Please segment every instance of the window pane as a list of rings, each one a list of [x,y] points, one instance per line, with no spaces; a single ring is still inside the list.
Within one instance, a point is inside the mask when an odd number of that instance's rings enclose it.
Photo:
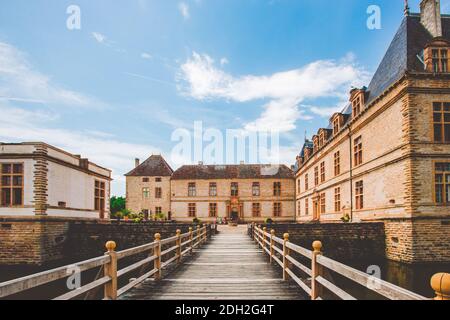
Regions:
[[[442,121],[442,114],[440,113],[434,113],[433,118],[434,122],[439,123]]]
[[[434,138],[435,142],[442,142],[442,125],[434,125]]]
[[[11,202],[11,189],[7,188],[9,189],[2,189],[1,194],[1,206],[10,206]]]
[[[433,107],[434,111],[442,111],[442,104],[440,103],[433,103]]]
[[[450,203],[450,185],[446,185],[446,203]]]
[[[2,178],[1,185],[4,186],[10,186],[11,184],[11,177],[9,176],[3,176]]]
[[[22,189],[20,188],[14,188],[13,191],[13,204],[14,206],[18,206],[22,205]]]
[[[443,182],[443,175],[441,174],[437,174],[435,178],[435,182],[438,183],[442,184]]]
[[[13,179],[13,185],[16,186],[22,186],[23,181],[22,176],[14,176]]]
[[[10,164],[3,164],[2,167],[2,173],[6,174],[11,173],[11,169],[12,169]]]
[[[445,137],[443,138],[445,138],[445,142],[450,142],[450,124],[448,124],[444,126],[444,133]]]
[[[446,122],[450,122],[450,113],[445,113],[444,116],[444,121]]]
[[[442,196],[443,186],[441,185],[436,185],[436,192],[435,190],[436,194],[436,202],[439,203],[443,203],[443,194]]]
[[[13,173],[15,174],[19,174],[23,173],[23,165],[21,164],[14,164],[13,167]]]

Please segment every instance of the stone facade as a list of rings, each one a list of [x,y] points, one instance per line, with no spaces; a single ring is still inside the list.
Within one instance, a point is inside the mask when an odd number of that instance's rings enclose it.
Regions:
[[[449,233],[448,225],[450,220],[450,197],[439,200],[440,195],[450,194],[450,189],[439,192],[436,174],[437,163],[441,166],[450,162],[450,140],[438,141],[435,135],[450,135],[443,130],[437,130],[436,122],[443,123],[445,130],[450,130],[443,122],[450,122],[450,115],[444,113],[450,110],[450,76],[442,61],[434,67],[421,65],[419,57],[421,51],[433,46],[450,53],[450,39],[435,38],[429,34],[443,27],[446,35],[450,27],[450,18],[435,11],[439,6],[439,1],[422,0],[422,15],[412,14],[406,17],[368,88],[352,90],[349,106],[338,115],[344,119],[336,129],[334,120],[337,116],[332,117],[327,131],[331,134],[323,140],[320,129],[313,142],[306,144],[297,160],[296,183],[297,191],[296,200],[297,222],[335,222],[347,216],[354,222],[384,221],[386,230],[387,258],[404,262],[450,262],[450,243],[446,237]],[[439,115],[434,114],[438,102],[444,111]],[[398,65],[404,64],[404,70],[392,67],[393,62]],[[407,51],[402,53],[402,44],[406,43]],[[325,180],[322,176],[321,166],[325,168]],[[438,70],[442,72],[429,72],[423,70]],[[355,98],[360,95],[362,104]],[[394,79],[389,84],[386,79]],[[336,171],[336,158],[339,167]],[[319,177],[317,184],[316,177],[318,171]]]
[[[218,218],[222,218],[232,219],[233,209],[236,212],[241,223],[250,222],[262,222],[269,218],[277,222],[290,221],[294,221],[295,206],[294,201],[295,194],[294,179],[256,179],[248,179],[186,180],[172,180],[171,184],[172,196],[171,202],[173,218],[178,221],[192,221],[193,217],[189,217],[189,204],[195,204],[196,210],[196,217],[202,221],[213,222]],[[237,183],[239,188],[239,194],[236,198],[231,196],[231,183]],[[195,183],[196,189],[196,196],[188,196],[188,187],[189,183]],[[209,191],[210,183],[215,183],[217,187],[217,196],[210,196]],[[254,183],[259,183],[260,189],[260,196],[253,196],[252,187]],[[274,196],[274,183],[281,183],[281,196]],[[274,203],[281,203],[281,211],[279,216],[274,216]],[[210,216],[210,204],[217,204],[217,211],[215,216]],[[260,214],[253,216],[253,204],[259,204],[260,208]]]
[[[0,216],[52,216],[103,219],[109,219],[109,206],[111,171],[101,167],[85,159],[44,143],[22,143],[16,144],[0,143],[0,174],[2,178],[0,182],[1,199],[0,208]],[[20,167],[19,176],[8,168],[15,165]],[[3,185],[4,181],[13,181],[9,175],[15,174],[16,181],[7,185]],[[14,196],[10,196],[10,190],[18,191]],[[17,198],[21,191],[22,196]]]

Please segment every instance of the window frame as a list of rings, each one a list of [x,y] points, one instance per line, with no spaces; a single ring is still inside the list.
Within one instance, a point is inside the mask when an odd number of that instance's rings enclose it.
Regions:
[[[450,133],[447,141],[445,133],[446,127],[448,125],[450,130],[450,121],[446,121],[444,116],[448,115],[450,118],[450,102],[432,102],[431,122],[431,126],[432,126],[431,130],[432,142],[438,144],[450,144]],[[441,126],[440,131],[441,137],[441,141],[436,140],[436,126]],[[439,122],[435,120],[435,114],[439,114],[440,118]],[[438,104],[440,109],[439,111],[435,111]],[[445,110],[448,106],[448,111]]]
[[[196,183],[194,182],[189,182],[188,185],[188,197],[195,197],[197,196],[197,192]]]
[[[230,193],[231,197],[239,197],[239,183],[237,182],[231,182],[230,185]]]
[[[450,190],[447,190],[447,188],[450,188],[450,182],[447,182],[446,176],[450,176],[450,170],[448,171],[438,171],[437,169],[437,165],[440,164],[446,165],[450,166],[450,161],[444,161],[446,160],[443,161],[433,161],[433,166],[432,170],[433,176],[433,201],[435,205],[440,206],[450,206]],[[439,172],[443,175],[442,184],[441,182],[442,190],[442,202],[438,202],[437,199],[436,187],[437,185],[437,176]],[[447,201],[447,198],[449,198],[449,201]]]
[[[314,169],[314,180],[315,186],[318,186],[319,184],[319,168],[317,165]]]
[[[150,199],[150,188],[148,187],[143,187],[142,190],[142,199]]]
[[[162,199],[162,188],[160,187],[155,187],[155,199]]]
[[[341,187],[336,187],[334,190],[335,195],[334,196],[334,201],[335,211],[336,213],[340,213],[342,211],[341,200]]]
[[[261,216],[261,203],[255,202],[257,203],[252,203],[252,217],[255,218],[260,218]]]
[[[212,197],[217,197],[218,195],[217,183],[215,182],[210,182],[209,185],[209,196]]]
[[[24,197],[25,175],[25,162],[6,162],[4,163],[0,163],[0,197],[3,197],[3,190],[9,190],[10,196],[9,205],[3,205],[3,199],[0,198],[0,208],[19,208],[24,207],[25,200]],[[14,194],[14,189],[20,189],[21,199],[21,204],[13,204],[15,199]],[[11,172],[7,174],[3,173],[3,166],[7,165],[11,165]],[[21,177],[21,186],[14,186],[14,177]],[[10,183],[7,187],[3,185],[3,177],[6,176],[10,178]],[[21,173],[14,173],[14,166],[20,165],[21,169]]]
[[[105,212],[106,206],[106,182],[99,180],[95,179],[94,186],[94,211],[99,212]],[[101,204],[103,199],[103,207]],[[99,190],[98,195],[97,194],[97,190],[98,192]],[[97,184],[99,185],[97,188]]]
[[[324,161],[320,163],[320,183],[324,183],[326,180],[326,172],[325,163]]]
[[[307,172],[305,175],[305,191],[308,191],[309,189],[309,175]]]
[[[363,163],[363,145],[362,136],[359,136],[353,140],[353,149],[354,167],[357,167],[362,165]]]
[[[277,181],[273,183],[273,196],[276,197],[281,197],[282,195],[282,183],[278,181]]]
[[[188,203],[188,217],[191,218],[196,218],[197,216],[197,210],[196,203]]]
[[[309,198],[306,198],[305,201],[305,216],[309,216]]]
[[[335,177],[339,176],[341,173],[341,162],[340,151],[338,151],[334,153],[334,173]]]
[[[355,182],[355,209],[358,210],[363,210],[364,208],[364,181],[362,180]]]
[[[209,203],[208,209],[209,211],[209,218],[217,218],[218,214],[218,204],[216,203]]]
[[[322,214],[326,214],[326,194],[327,193],[323,192],[320,194],[319,201],[319,212],[322,216]]]
[[[273,217],[276,218],[281,218],[282,216],[282,202],[274,202],[273,205]]]
[[[261,191],[260,182],[253,182],[252,185],[252,196],[255,197],[260,197],[261,195]],[[256,191],[258,192],[255,192]]]

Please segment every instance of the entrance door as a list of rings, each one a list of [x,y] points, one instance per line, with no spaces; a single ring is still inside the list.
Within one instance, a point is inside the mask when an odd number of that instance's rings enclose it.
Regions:
[[[237,210],[233,210],[231,213],[231,220],[234,222],[238,222],[239,218],[239,212]]]
[[[313,220],[317,221],[320,220],[320,209],[319,207],[320,203],[319,199],[314,199],[313,202]]]

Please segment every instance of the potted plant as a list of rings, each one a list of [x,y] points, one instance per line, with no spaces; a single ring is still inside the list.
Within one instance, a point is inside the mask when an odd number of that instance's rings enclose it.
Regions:
[[[341,219],[341,221],[345,223],[349,223],[351,220],[351,218],[349,214],[347,212]]]
[[[193,220],[193,224],[200,224],[201,222],[196,216]]]
[[[268,225],[274,224],[273,223],[274,221],[270,218],[266,218],[265,220],[265,224]]]
[[[119,223],[123,217],[123,213],[119,211],[119,213],[118,211],[115,215],[115,217]]]

